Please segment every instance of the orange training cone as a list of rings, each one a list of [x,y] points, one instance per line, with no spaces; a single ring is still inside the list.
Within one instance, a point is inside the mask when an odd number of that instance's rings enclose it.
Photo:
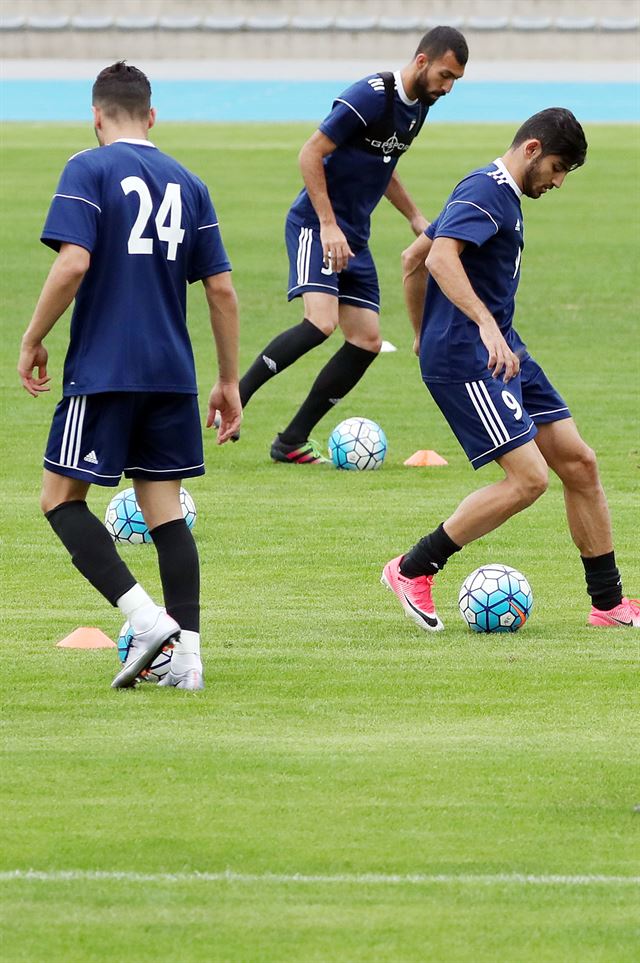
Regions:
[[[104,633],[100,629],[91,627],[79,627],[56,644],[58,647],[80,649],[98,649],[115,648],[116,644]]]
[[[441,466],[448,465],[448,462],[434,450],[417,450],[414,454],[404,461],[404,465],[416,467],[431,466]]]

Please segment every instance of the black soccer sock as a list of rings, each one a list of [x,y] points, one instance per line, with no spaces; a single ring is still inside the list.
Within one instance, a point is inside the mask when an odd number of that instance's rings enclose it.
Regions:
[[[400,573],[407,578],[415,578],[421,576],[435,574],[443,568],[451,555],[461,550],[461,546],[457,545],[448,535],[444,529],[443,523],[437,529],[420,540],[403,558],[400,563]]]
[[[312,429],[322,417],[356,385],[372,362],[376,359],[377,353],[359,347],[347,341],[326,364],[317,377],[306,399],[284,432],[280,432],[280,440],[287,445],[298,444],[307,440]]]
[[[162,524],[151,530],[150,534],[157,551],[165,607],[167,611],[185,631],[199,632],[200,622],[200,574],[198,553],[194,538],[184,519],[177,519]]]
[[[324,342],[328,336],[306,318],[303,321],[280,334],[269,343],[240,380],[240,394],[241,402],[244,408],[252,396],[263,384],[288,367],[306,353]]]
[[[620,575],[615,560],[615,554],[613,551],[604,555],[593,557],[581,557],[585,572],[588,593],[594,606],[603,611],[607,611],[620,604],[622,597],[622,585]]]
[[[44,514],[49,523],[70,554],[72,563],[91,584],[114,606],[119,598],[138,583],[118,554],[113,541],[106,529],[96,516],[92,514],[84,500],[75,500],[60,504]]]

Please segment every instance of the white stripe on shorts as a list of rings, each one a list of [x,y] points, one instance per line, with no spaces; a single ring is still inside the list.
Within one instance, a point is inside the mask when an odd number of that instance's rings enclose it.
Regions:
[[[312,238],[312,228],[301,227],[299,237],[298,253],[297,257],[298,285],[302,285],[308,283]]]
[[[76,434],[76,441],[75,450],[73,458],[73,467],[77,467],[80,456],[80,447],[82,436],[82,432],[86,406],[86,396],[81,396],[79,408],[79,413]]]
[[[464,383],[472,403],[486,431],[494,446],[498,447],[510,440],[507,430],[493,403],[483,382]]]
[[[60,465],[66,467],[76,467],[79,459],[81,436],[86,405],[86,396],[72,396],[70,400],[64,428],[60,454]]]

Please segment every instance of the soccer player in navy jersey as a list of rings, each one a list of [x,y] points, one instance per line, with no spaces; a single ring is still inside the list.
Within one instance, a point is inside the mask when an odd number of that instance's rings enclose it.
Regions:
[[[569,529],[581,556],[592,607],[588,619],[590,626],[640,626],[640,602],[624,598],[614,552],[608,504],[600,482],[595,454],[581,438],[566,403],[528,352],[512,323],[525,236],[520,196],[536,198],[562,185],[568,173],[584,164],[588,146],[581,126],[568,109],[552,108],[537,113],[522,125],[504,156],[465,177],[456,187],[437,218],[404,254],[405,296],[416,336],[422,377],[474,468],[497,461],[505,478],[467,496],[448,518],[407,553],[386,563],[381,581],[393,590],[407,614],[424,630],[443,629],[432,598],[433,579],[453,554],[472,541],[496,529],[510,517],[533,503],[546,490],[549,466],[562,481]]]
[[[274,439],[270,457],[279,462],[313,464],[326,461],[308,437],[315,424],[356,385],[380,351],[379,290],[375,266],[368,246],[370,215],[384,194],[407,219],[415,234],[420,234],[428,224],[394,172],[399,159],[419,133],[433,104],[450,92],[456,80],[462,77],[469,53],[463,36],[455,28],[437,26],[423,37],[410,64],[392,74],[373,74],[353,84],[335,100],[331,111],[299,153],[304,186],[287,215],[285,236],[290,263],[288,301],[302,296],[305,320],[278,335],[261,352],[239,383],[243,407],[255,392],[267,381],[326,340],[339,325],[346,341],[320,372],[308,396],[288,426]]]
[[[173,647],[170,671],[161,684],[194,690],[204,686],[200,653],[199,562],[195,541],[182,516],[179,494],[182,479],[205,473],[193,355],[186,322],[186,283],[203,281],[218,357],[219,377],[209,396],[207,426],[218,410],[222,416],[217,441],[223,444],[239,426],[241,417],[237,369],[238,335],[237,301],[215,211],[204,182],[149,142],[148,133],[155,121],[149,82],[141,71],[120,61],[99,73],[93,88],[94,126],[100,146],[74,155],[64,167],[40,240],[58,252],[22,342],[18,370],[25,389],[34,397],[49,389],[45,337],[75,298],[63,379],[63,397],[56,408],[45,455],[41,508],[81,574],[130,621],[134,633],[130,655],[112,686],[132,687],[162,649]],[[154,603],[121,560],[104,525],[90,511],[85,500],[91,483],[116,487],[123,471],[132,483],[156,548],[166,610]]]

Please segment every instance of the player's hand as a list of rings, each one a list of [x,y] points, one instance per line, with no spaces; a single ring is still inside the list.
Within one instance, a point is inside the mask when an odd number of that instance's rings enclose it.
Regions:
[[[340,272],[347,267],[349,258],[354,256],[354,252],[351,249],[344,234],[337,224],[321,226],[320,235],[323,251],[323,264],[325,269],[331,268],[335,272]]]
[[[239,430],[242,419],[242,409],[239,392],[238,382],[217,382],[212,389],[209,397],[206,427],[213,427],[218,411],[220,415],[220,422],[217,435],[217,444],[222,444],[229,440]]]
[[[410,226],[417,238],[425,232],[430,223],[421,213],[417,213],[410,221]]]
[[[23,341],[21,348],[17,369],[25,390],[34,397],[38,397],[40,393],[49,391],[50,378],[47,373],[48,352],[42,343],[28,344]],[[37,367],[39,376],[34,377],[34,371]]]
[[[480,326],[480,335],[489,355],[487,366],[492,373],[492,378],[497,378],[502,374],[503,381],[507,383],[519,373],[520,363],[518,356],[510,349],[494,320],[491,324]]]

